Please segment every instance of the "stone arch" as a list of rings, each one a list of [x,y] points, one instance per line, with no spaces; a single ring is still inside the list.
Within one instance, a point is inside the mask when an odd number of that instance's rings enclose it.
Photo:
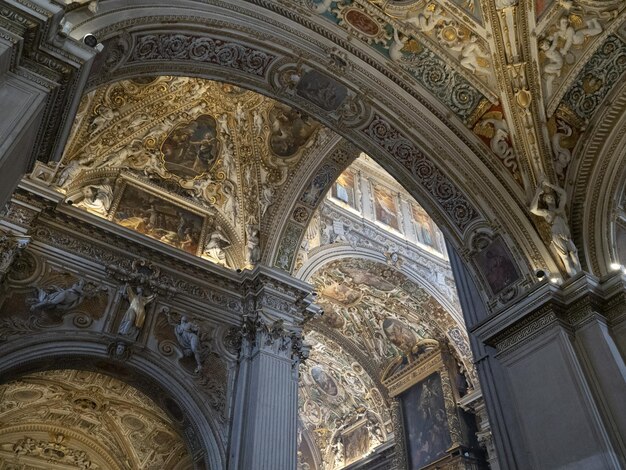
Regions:
[[[307,262],[294,274],[294,276],[309,283],[313,275],[325,265],[334,261],[346,258],[359,258],[366,259],[385,265],[388,259],[382,254],[375,250],[362,247],[355,249],[351,246],[346,244],[331,244],[322,246],[314,250]],[[408,279],[424,287],[426,291],[438,301],[451,315],[459,325],[461,327],[465,327],[460,309],[451,303],[440,291],[436,289],[431,281],[418,273],[403,266],[402,265],[399,269]]]
[[[111,347],[102,340],[97,341],[92,337],[87,339],[78,337],[70,339],[55,335],[44,339],[41,334],[37,338],[23,337],[3,344],[0,360],[0,374],[3,384],[31,372],[58,369],[60,365],[65,369],[90,370],[112,376],[137,388],[155,401],[177,425],[197,470],[226,468],[226,458],[224,445],[218,437],[217,427],[210,416],[210,412],[203,402],[201,394],[186,382],[184,377],[160,362],[139,351],[133,351],[125,361],[116,360],[112,356]]]
[[[465,336],[466,327],[460,309],[456,308],[448,301],[442,302],[442,294],[435,289],[432,284],[413,271],[405,268],[393,269],[404,279],[424,289],[428,295],[432,297],[445,312],[446,325],[437,325],[442,335],[449,342],[459,364],[464,371],[467,379],[473,385],[478,384],[478,380],[474,366],[468,337]],[[297,273],[297,277],[311,284],[313,276],[331,263],[358,259],[368,261],[388,268],[386,257],[378,252],[364,248],[355,249],[344,244],[321,246]],[[368,363],[368,372],[370,376],[375,376],[375,368],[368,357],[361,352],[349,339],[345,339],[342,335],[327,325],[321,324],[316,328],[321,334],[338,343],[346,345],[352,356],[364,363]],[[380,377],[373,379],[379,384]]]
[[[233,82],[300,108],[362,148],[381,164],[420,201],[472,269],[479,272],[468,245],[470,234],[479,227],[504,235],[522,275],[518,282],[534,282],[533,269],[543,266],[558,273],[557,264],[528,218],[524,193],[490,163],[488,155],[462,129],[444,124],[445,112],[431,101],[427,93],[418,88],[410,89],[392,78],[390,73],[379,73],[384,64],[351,46],[341,37],[310,21],[305,35],[290,21],[277,22],[275,17],[258,5],[222,5],[209,7],[193,2],[172,6],[160,1],[123,11],[121,2],[109,1],[102,4],[97,15],[90,15],[84,7],[68,13],[68,20],[76,26],[71,35],[78,38],[87,32],[94,33],[102,41],[114,40],[123,29],[129,34],[141,29],[154,35],[181,35],[190,38],[190,33],[207,36],[216,41],[234,41],[242,48],[254,46],[250,51],[269,51],[273,57],[267,68],[256,73],[242,73],[230,64],[220,67],[215,64],[191,59],[185,51],[166,59],[133,57],[132,63],[121,65],[114,60],[110,74],[98,72],[99,81],[91,84],[142,74],[167,73],[190,75]],[[346,93],[356,95],[340,78],[342,71],[349,65],[354,84],[368,100],[353,100],[350,119],[343,118],[335,111],[325,111],[314,103],[281,86],[279,75],[304,63],[299,57],[307,57],[306,72],[324,70],[328,73],[327,78],[345,88]],[[122,58],[131,51],[129,43],[112,50]],[[341,48],[349,49],[351,62],[347,63],[345,51],[332,52]],[[413,106],[407,97],[417,98],[421,106]],[[278,247],[269,247],[268,253],[278,253]],[[160,16],[153,16],[156,4],[160,10]],[[328,38],[341,47],[329,47]],[[273,42],[271,53],[267,42]]]
[[[610,272],[612,263],[626,263],[624,259],[620,259],[617,249],[616,219],[621,196],[624,192],[626,183],[626,86],[622,85],[615,93],[616,98],[609,103],[602,113],[598,113],[586,134],[580,139],[583,143],[577,150],[576,154],[580,156],[572,173],[571,185],[567,188],[572,201],[570,210],[574,240],[582,253],[588,270],[598,276],[603,276]]]

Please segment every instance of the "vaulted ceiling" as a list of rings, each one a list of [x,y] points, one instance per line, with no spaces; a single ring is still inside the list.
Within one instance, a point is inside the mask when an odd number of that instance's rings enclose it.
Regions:
[[[58,469],[93,469],[182,470],[194,467],[185,446],[174,424],[153,401],[136,389],[114,378],[93,372],[70,370],[54,370],[30,374],[0,386],[0,462],[4,462],[1,468]]]

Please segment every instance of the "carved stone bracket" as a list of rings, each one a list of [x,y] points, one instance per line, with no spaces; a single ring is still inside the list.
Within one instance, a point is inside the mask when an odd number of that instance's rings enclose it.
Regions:
[[[148,289],[153,292],[168,298],[174,297],[178,292],[178,290],[160,279],[160,269],[151,263],[143,259],[136,259],[132,264],[130,270],[114,265],[110,265],[106,267],[107,274],[117,281],[143,287]]]

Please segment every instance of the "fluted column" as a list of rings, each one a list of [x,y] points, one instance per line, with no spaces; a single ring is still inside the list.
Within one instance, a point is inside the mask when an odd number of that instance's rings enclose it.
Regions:
[[[302,324],[317,312],[317,308],[304,298],[311,288],[293,279],[293,290],[285,289],[286,284],[280,287],[274,282],[267,282],[267,278],[250,285],[246,303],[249,309],[243,319],[239,365],[237,380],[228,468],[232,470],[296,470],[297,460],[298,367],[301,361],[308,352],[301,339]]]

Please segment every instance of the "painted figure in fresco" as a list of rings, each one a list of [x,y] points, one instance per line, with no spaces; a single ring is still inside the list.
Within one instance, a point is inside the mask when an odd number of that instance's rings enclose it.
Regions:
[[[294,155],[303,147],[312,143],[311,137],[320,125],[311,121],[307,116],[302,114],[298,111],[287,106],[276,104],[269,114],[271,126],[270,141],[270,148],[275,155],[282,157],[289,157]]]
[[[195,177],[209,171],[217,159],[220,151],[220,143],[217,136],[217,121],[209,115],[201,115],[194,121],[177,127],[168,135],[161,148],[166,169],[179,177]]]
[[[314,366],[310,372],[312,377],[315,382],[323,392],[331,396],[336,396],[338,392],[338,389],[336,384],[332,377],[327,373],[319,366]]]
[[[156,298],[156,294],[147,297],[143,295],[143,289],[138,286],[136,294],[129,285],[126,285],[125,292],[129,300],[130,304],[123,317],[118,330],[118,334],[126,336],[135,337],[143,326],[146,316],[145,307]]]
[[[415,334],[406,326],[396,319],[388,318],[383,321],[383,331],[389,339],[389,341],[401,351],[405,353],[411,350],[411,348],[415,345],[417,338]]]
[[[551,244],[561,259],[568,274],[572,276],[581,270],[577,249],[572,240],[565,211],[566,199],[566,194],[563,189],[544,180],[538,187],[533,200],[531,203],[530,211],[534,214],[544,218],[551,228],[552,239]],[[539,208],[541,200],[546,208]]]
[[[53,285],[53,290],[49,292],[41,288],[37,288],[37,297],[32,299],[33,305],[31,305],[30,310],[33,311],[40,309],[44,309],[53,308],[61,310],[69,310],[79,305],[83,300],[85,295],[84,288],[84,280],[81,279],[70,287],[65,289]]]

